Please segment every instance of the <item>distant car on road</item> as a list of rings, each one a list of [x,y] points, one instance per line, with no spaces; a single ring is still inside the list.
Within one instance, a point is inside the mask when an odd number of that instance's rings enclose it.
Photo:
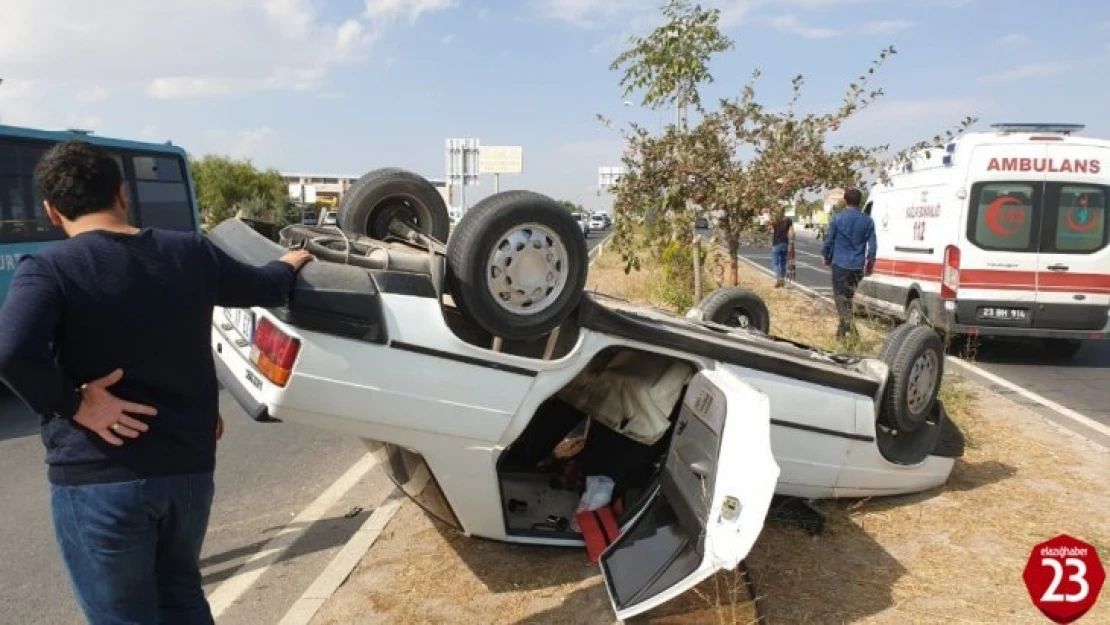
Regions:
[[[593,214],[588,221],[588,225],[591,230],[603,230],[609,227],[605,216],[601,214]]]
[[[590,233],[591,229],[589,222],[589,218],[583,213],[574,213],[574,216],[584,236],[588,237]]]

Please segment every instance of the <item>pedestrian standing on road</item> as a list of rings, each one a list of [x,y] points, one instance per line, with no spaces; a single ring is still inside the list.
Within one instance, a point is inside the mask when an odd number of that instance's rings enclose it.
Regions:
[[[297,272],[312,256],[297,251],[259,268],[236,262],[199,233],[138,229],[129,225],[127,196],[118,165],[109,153],[86,142],[59,143],[44,154],[34,174],[48,219],[66,233],[66,238],[20,260],[0,315],[0,377],[41,419],[55,535],[78,604],[92,625],[126,623],[211,624],[214,619],[203,591],[199,560],[213,498],[216,443],[222,424],[218,411],[218,389],[210,343],[210,327],[214,305],[241,307],[282,305],[292,290]]]
[[[784,287],[787,273],[790,249],[793,245],[794,237],[793,220],[785,215],[784,211],[779,209],[771,225],[772,245],[772,260],[776,280],[775,288]]]
[[[850,334],[855,335],[857,331],[853,322],[853,300],[855,292],[863,277],[870,276],[873,270],[876,256],[876,235],[873,219],[861,210],[862,193],[857,189],[848,189],[844,195],[846,209],[834,216],[830,221],[823,246],[824,265],[831,268],[833,293],[839,319],[837,338],[842,339]]]

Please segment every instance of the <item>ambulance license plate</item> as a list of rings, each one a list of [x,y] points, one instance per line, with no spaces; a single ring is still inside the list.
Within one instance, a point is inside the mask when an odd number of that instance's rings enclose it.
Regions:
[[[978,317],[983,320],[1012,321],[1024,321],[1027,317],[1027,310],[1020,308],[981,307],[978,311]]]

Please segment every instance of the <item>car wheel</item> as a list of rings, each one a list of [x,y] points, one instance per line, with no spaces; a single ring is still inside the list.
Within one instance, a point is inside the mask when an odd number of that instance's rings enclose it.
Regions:
[[[1067,339],[1044,339],[1043,343],[1044,349],[1049,356],[1054,359],[1065,359],[1074,357],[1083,347],[1083,343],[1081,340]]]
[[[927,318],[925,314],[923,306],[920,299],[915,297],[908,302],[905,308],[906,323],[914,325],[923,325],[927,324]]]
[[[543,195],[525,191],[507,191],[490,196],[475,204],[460,220],[447,247],[448,287],[461,311],[494,336],[518,340],[536,338],[550,332],[568,317],[582,299],[589,264],[586,243],[574,218],[562,205]]]
[[[914,325],[907,323],[902,323],[888,333],[883,342],[879,352],[878,358],[889,365],[892,361],[892,355],[895,354],[908,333],[913,329]]]
[[[730,287],[717,290],[707,296],[698,306],[706,320],[726,326],[758,330],[766,335],[770,331],[770,313],[763,299],[752,291],[736,287]]]
[[[337,209],[338,224],[343,230],[364,235],[381,240],[392,234],[404,237],[410,227],[441,242],[445,242],[449,236],[451,224],[449,213],[442,195],[427,179],[408,171],[394,168],[383,168],[368,173],[355,182],[344,195]],[[398,230],[399,223],[406,225]]]
[[[939,335],[928,327],[907,325],[908,329],[894,348],[884,356],[890,369],[881,408],[881,418],[886,425],[902,433],[912,433],[924,425],[936,402],[943,376],[945,359],[944,345]]]

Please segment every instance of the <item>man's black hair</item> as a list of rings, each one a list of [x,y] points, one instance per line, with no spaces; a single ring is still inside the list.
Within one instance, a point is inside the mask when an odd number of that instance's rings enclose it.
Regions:
[[[70,141],[54,145],[42,157],[35,170],[34,178],[45,199],[60,213],[70,221],[85,215],[107,210],[113,207],[122,182],[122,176],[118,163],[107,151],[84,141]]]
[[[852,206],[859,207],[862,200],[862,194],[860,190],[856,188],[852,188],[845,191],[844,195],[844,199],[847,206]]]

